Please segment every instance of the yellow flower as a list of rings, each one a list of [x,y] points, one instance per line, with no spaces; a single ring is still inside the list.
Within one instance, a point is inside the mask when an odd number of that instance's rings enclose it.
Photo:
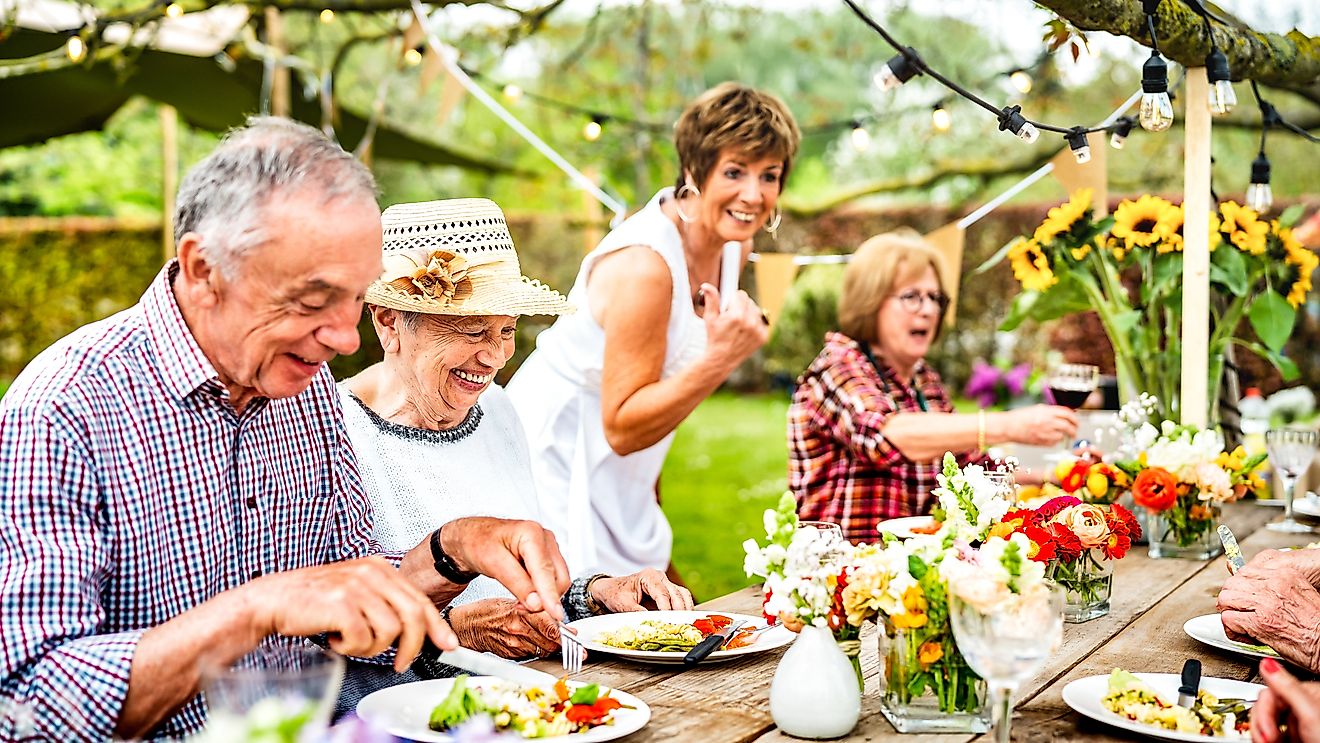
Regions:
[[[1300,307],[1305,301],[1306,296],[1312,288],[1312,274],[1320,263],[1320,256],[1308,249],[1296,238],[1291,229],[1279,226],[1277,222],[1273,222],[1275,228],[1273,232],[1284,252],[1283,264],[1291,269],[1287,275],[1290,285],[1286,299],[1294,307]],[[1296,271],[1296,276],[1292,275],[1292,271]]]
[[[925,626],[928,620],[926,612],[928,606],[923,593],[919,586],[913,585],[904,592],[902,601],[905,613],[891,615],[891,621],[896,627],[904,629],[915,629]]]
[[[1046,244],[1060,235],[1070,232],[1086,214],[1090,210],[1093,191],[1090,187],[1077,190],[1068,201],[1050,209],[1045,220],[1038,226],[1033,235],[1033,240],[1040,244]]]
[[[1267,237],[1270,230],[1270,224],[1259,219],[1255,211],[1231,201],[1221,203],[1220,212],[1222,220],[1220,231],[1227,234],[1230,241],[1242,251],[1258,256],[1265,253]]]
[[[1164,254],[1183,251],[1183,227],[1185,219],[1185,215],[1182,205],[1173,206],[1173,211],[1169,213],[1169,217],[1165,225],[1166,233],[1163,239],[1156,247],[1157,253]]]
[[[1104,473],[1093,469],[1087,476],[1085,483],[1087,490],[1095,497],[1102,497],[1108,492],[1109,486],[1109,479]]]
[[[1111,231],[1112,236],[1123,242],[1123,246],[1126,251],[1154,246],[1166,240],[1181,220],[1179,208],[1162,198],[1150,195],[1143,195],[1135,201],[1125,200],[1115,210],[1113,227]]]
[[[1052,271],[1049,259],[1038,245],[1034,241],[1019,239],[1009,248],[1008,257],[1015,276],[1026,290],[1043,291],[1057,283],[1057,278]]]
[[[943,649],[940,643],[932,641],[927,641],[920,646],[918,653],[918,659],[923,669],[927,669],[943,657]]]
[[[1088,243],[1082,245],[1079,247],[1071,249],[1070,252],[1075,261],[1082,261],[1090,252],[1092,246]]]

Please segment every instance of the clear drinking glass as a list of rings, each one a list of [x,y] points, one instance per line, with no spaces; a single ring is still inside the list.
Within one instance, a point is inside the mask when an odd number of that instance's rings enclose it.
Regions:
[[[798,529],[815,529],[823,532],[828,535],[832,535],[841,540],[843,539],[843,533],[840,525],[832,522],[822,521],[798,521]]]
[[[207,727],[200,741],[267,740],[285,743],[309,743],[320,740],[328,727],[345,670],[345,661],[341,656],[308,646],[262,647],[231,668],[211,669],[203,672],[202,685],[209,711]]]
[[[1015,506],[1018,506],[1018,490],[1015,481],[1014,474],[1010,471],[994,470],[986,471],[986,475],[993,485],[996,493],[1003,497]]]
[[[1010,607],[985,612],[949,593],[950,617],[955,639],[959,650],[970,667],[986,680],[993,699],[995,739],[998,743],[1009,743],[1014,696],[1022,683],[1038,673],[1062,641],[1064,592],[1056,585],[1046,580],[1047,590],[1035,595],[1016,598]]]
[[[1281,520],[1268,523],[1266,527],[1271,530],[1294,533],[1311,533],[1315,531],[1312,527],[1297,521],[1294,516],[1294,497],[1297,482],[1311,463],[1320,444],[1320,433],[1315,430],[1283,429],[1271,429],[1266,432],[1265,437],[1269,460],[1278,473],[1284,485],[1284,515]]]

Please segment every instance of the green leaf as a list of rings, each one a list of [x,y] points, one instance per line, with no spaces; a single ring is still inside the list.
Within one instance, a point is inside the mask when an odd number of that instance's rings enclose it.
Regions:
[[[1258,343],[1238,340],[1239,344],[1247,348],[1268,361],[1278,369],[1282,375],[1284,381],[1292,381],[1298,378],[1300,374],[1297,366],[1291,359],[1269,349]]]
[[[909,555],[908,562],[908,568],[913,578],[919,581],[927,574],[928,567],[922,559],[914,555]]]
[[[1304,211],[1304,204],[1294,204],[1283,211],[1278,220],[1281,226],[1290,228],[1297,223]]]
[[[1004,245],[989,258],[970,273],[974,276],[983,273],[993,268],[1005,259],[1010,249],[1017,242],[1017,238]]]
[[[1152,290],[1156,292],[1172,285],[1177,285],[1181,283],[1183,267],[1183,257],[1181,253],[1176,252],[1154,257],[1154,278]]]
[[[1276,352],[1281,351],[1292,332],[1296,318],[1296,310],[1277,292],[1271,289],[1253,301],[1248,312],[1248,317],[1254,330],[1266,347]]]
[[[570,702],[575,705],[591,705],[596,702],[600,694],[600,687],[596,684],[592,683],[581,687],[575,690],[570,698]]]
[[[1211,281],[1227,288],[1232,294],[1241,296],[1247,292],[1248,286],[1248,268],[1245,260],[1241,252],[1231,245],[1223,245],[1211,254],[1210,277]]]

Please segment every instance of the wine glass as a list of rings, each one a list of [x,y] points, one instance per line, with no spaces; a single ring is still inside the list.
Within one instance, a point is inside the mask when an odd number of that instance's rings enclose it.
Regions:
[[[991,482],[995,493],[1008,501],[1016,507],[1018,503],[1017,488],[1012,471],[998,470],[990,470],[985,473],[987,478]]]
[[[1266,524],[1267,528],[1276,531],[1295,533],[1313,533],[1313,528],[1296,520],[1294,516],[1294,498],[1297,481],[1310,465],[1320,442],[1320,433],[1315,430],[1283,429],[1270,429],[1264,434],[1270,462],[1278,472],[1284,486],[1284,514],[1283,519]]]
[[[1093,391],[1097,388],[1099,381],[1099,368],[1095,365],[1063,363],[1055,366],[1047,376],[1046,384],[1055,403],[1075,410],[1080,408]]]
[[[843,541],[843,532],[841,526],[836,523],[825,521],[798,521],[798,529],[814,529],[824,533],[827,537],[831,535],[839,541]]]
[[[1016,595],[1008,606],[984,611],[954,594],[949,594],[950,617],[957,647],[970,667],[986,680],[992,692],[996,743],[1009,743],[1013,705],[1012,698],[1021,684],[1039,671],[1062,641],[1064,593],[1055,583],[1046,580],[1041,591]]]
[[[202,675],[202,685],[209,710],[207,726],[202,741],[213,741],[266,739],[261,736],[295,734],[298,742],[318,740],[328,727],[345,670],[344,658],[309,645],[301,646],[262,647],[243,659],[235,667],[205,669]]]

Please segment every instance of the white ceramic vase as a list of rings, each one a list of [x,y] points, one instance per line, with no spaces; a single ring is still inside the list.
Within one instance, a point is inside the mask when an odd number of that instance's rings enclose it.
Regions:
[[[860,692],[853,667],[828,629],[807,625],[801,632],[779,663],[770,690],[770,709],[773,720],[781,732],[794,737],[812,739],[836,738],[847,734],[856,726],[860,713]]]

